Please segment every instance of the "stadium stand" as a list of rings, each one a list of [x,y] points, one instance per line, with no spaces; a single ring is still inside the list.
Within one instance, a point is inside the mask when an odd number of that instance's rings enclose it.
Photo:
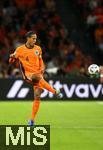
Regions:
[[[57,2],[53,0],[19,0],[21,1],[15,0],[5,0],[0,2],[0,78],[10,78],[21,77],[20,73],[16,65],[12,66],[8,64],[8,60],[9,54],[13,52],[17,46],[23,44],[25,40],[24,36],[27,31],[32,30],[36,31],[37,35],[38,35],[38,39],[37,43],[40,44],[43,50],[43,57],[46,64],[46,69],[47,75],[54,76],[58,75],[61,76],[77,75],[82,76],[87,76],[87,69],[88,65],[89,65],[95,61],[95,57],[94,54],[100,57],[103,49],[103,29],[102,25],[103,21],[102,10],[102,1],[98,3],[98,0],[87,1],[87,0],[83,1],[79,0],[75,2],[75,7],[79,8],[80,14],[80,23],[83,19],[83,35],[85,40],[83,40],[84,44],[89,37],[89,42],[94,39],[95,43],[95,48],[99,50],[94,50],[93,55],[89,54],[88,52],[84,53],[86,47],[81,47],[78,43],[73,40],[72,35],[75,26],[73,26],[73,30],[68,28],[64,23],[61,14],[60,14],[57,6]],[[90,48],[88,45],[88,49],[94,48],[94,44]],[[96,17],[95,18],[94,14],[92,19],[91,15],[95,13]],[[79,40],[80,44],[82,42]],[[97,58],[96,62],[99,59]],[[100,64],[103,61],[101,60]],[[67,16],[67,14],[63,14]]]

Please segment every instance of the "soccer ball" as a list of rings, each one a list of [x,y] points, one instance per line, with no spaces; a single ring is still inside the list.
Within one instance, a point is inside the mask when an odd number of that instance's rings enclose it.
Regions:
[[[89,66],[88,69],[89,74],[94,75],[99,73],[100,72],[100,68],[97,64],[93,64]]]

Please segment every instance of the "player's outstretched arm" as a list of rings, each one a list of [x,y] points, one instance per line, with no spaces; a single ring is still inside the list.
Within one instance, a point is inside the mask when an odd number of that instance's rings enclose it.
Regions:
[[[10,53],[10,58],[15,58],[16,56],[16,52],[15,52],[11,54]]]
[[[14,56],[12,55],[10,55],[9,62],[11,64],[15,62],[16,60]]]
[[[14,63],[16,61],[15,52],[11,54],[10,53],[9,62],[10,64]]]

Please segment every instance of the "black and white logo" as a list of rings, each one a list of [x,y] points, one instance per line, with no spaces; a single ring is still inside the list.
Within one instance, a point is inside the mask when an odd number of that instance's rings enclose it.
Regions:
[[[22,86],[24,82],[23,80],[16,80],[13,84],[8,93],[7,94],[7,98],[16,98],[14,97],[21,98],[25,98],[29,92],[30,89],[27,87],[22,87]]]
[[[64,82],[66,81],[62,82],[60,80],[52,81],[54,80],[49,80],[48,83],[57,90],[61,90],[63,95],[62,98],[67,99],[90,99],[88,98],[93,99],[99,99],[103,98],[103,86],[102,84],[98,84],[94,85],[93,83],[71,83],[71,84]],[[6,96],[7,99],[16,99],[14,98],[21,99],[26,99],[28,95],[28,99],[33,99],[32,95],[34,95],[33,91],[30,91],[31,89],[30,85],[26,85],[24,81],[22,80],[15,80],[9,90]],[[45,88],[41,95],[41,98],[44,99],[49,98],[47,99],[52,99],[54,98],[54,94],[53,94],[47,90]]]

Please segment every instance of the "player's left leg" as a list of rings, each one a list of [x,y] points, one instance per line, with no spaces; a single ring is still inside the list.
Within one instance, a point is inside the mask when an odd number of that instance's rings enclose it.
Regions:
[[[32,108],[31,120],[29,120],[29,124],[30,126],[34,125],[34,121],[37,113],[39,109],[40,103],[40,97],[42,90],[41,88],[34,86],[35,96],[34,95],[34,100]]]
[[[33,84],[38,83],[39,87],[43,87],[42,88],[47,90],[51,92],[59,98],[63,97],[62,96],[61,92],[57,90],[56,90],[44,79],[42,74],[38,73],[39,74],[33,74],[31,77],[33,83],[35,83]]]

